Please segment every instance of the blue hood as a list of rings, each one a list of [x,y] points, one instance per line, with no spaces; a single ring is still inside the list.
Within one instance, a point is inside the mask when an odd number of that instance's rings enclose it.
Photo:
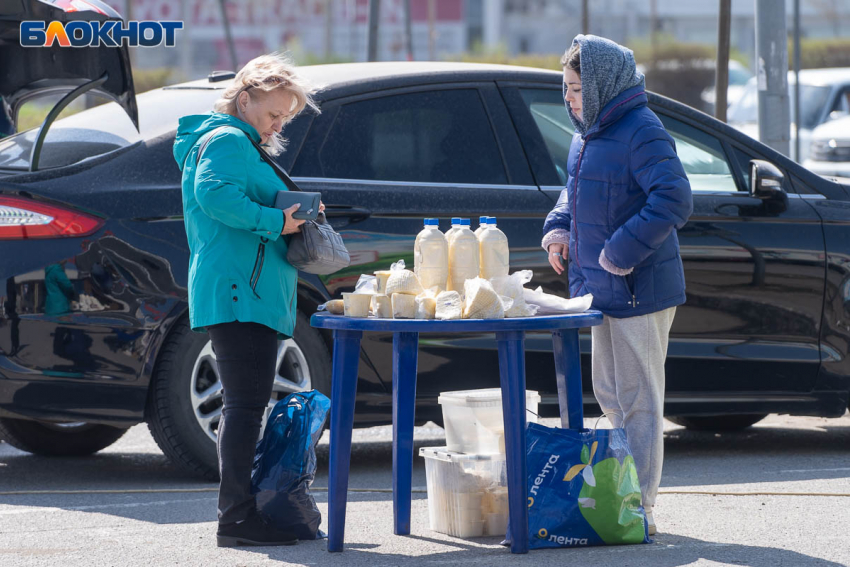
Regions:
[[[579,34],[573,41],[572,45],[579,44],[581,53],[582,109],[583,121],[577,118],[566,103],[569,115],[577,131],[583,136],[596,125],[602,109],[625,91],[640,86],[642,91],[645,87],[644,75],[637,70],[632,51],[610,40],[596,36]]]

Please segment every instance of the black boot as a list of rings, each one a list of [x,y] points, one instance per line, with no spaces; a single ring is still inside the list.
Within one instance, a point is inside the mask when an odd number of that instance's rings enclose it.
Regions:
[[[233,523],[219,525],[217,533],[217,547],[260,546],[270,546],[293,545],[297,543],[297,537],[291,533],[274,527],[254,509],[249,514],[245,520]]]

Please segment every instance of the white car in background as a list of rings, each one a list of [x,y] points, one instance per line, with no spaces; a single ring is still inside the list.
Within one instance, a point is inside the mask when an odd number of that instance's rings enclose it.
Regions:
[[[833,120],[829,121],[817,127],[812,133],[809,157],[803,163],[804,167],[822,176],[832,176],[850,178],[850,114]]]
[[[790,157],[801,164],[808,157],[812,132],[814,128],[830,120],[850,113],[850,68],[828,68],[800,70],[800,157],[795,155],[794,87],[795,79],[793,71],[788,73],[791,116],[790,145]],[[728,114],[728,124],[754,138],[759,140],[758,117],[758,98],[757,81],[755,77],[749,80],[740,99],[730,106]]]
[[[736,60],[730,60],[728,72],[727,107],[731,105],[740,99],[749,80],[753,77],[753,73],[745,66]],[[715,115],[714,108],[716,97],[716,87],[714,84],[704,89],[701,94],[701,98],[705,106],[705,112]]]

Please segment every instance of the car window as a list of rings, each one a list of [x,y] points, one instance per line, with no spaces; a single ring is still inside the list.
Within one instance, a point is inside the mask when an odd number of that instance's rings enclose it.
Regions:
[[[141,140],[154,138],[176,130],[180,117],[191,114],[199,114],[211,111],[214,103],[223,91],[219,89],[166,89],[153,90],[137,96],[140,132],[138,132],[130,119],[122,108],[114,102],[105,103],[58,120],[51,126],[45,139],[39,168],[61,167],[127,146]],[[0,140],[0,169],[28,170],[31,149],[38,133],[37,127]]]
[[[824,106],[827,105],[831,89],[827,86],[817,86],[800,84],[800,100],[801,128],[811,129],[817,126],[820,122]],[[758,123],[758,92],[756,82],[752,79],[746,85],[740,99],[730,106],[728,117],[730,123]],[[794,85],[789,83],[789,100],[791,112],[791,120],[794,121],[795,97]]]
[[[476,89],[450,89],[385,96],[346,104],[341,107],[318,153],[318,159],[296,164],[295,175],[350,179],[444,183],[507,184],[507,177],[500,151],[481,97]]]
[[[658,114],[661,120],[669,134],[674,138],[677,153],[690,182],[692,191],[716,192],[720,191],[733,192],[738,190],[728,161],[721,144],[717,138],[710,134],[663,114]]]
[[[692,191],[738,191],[720,142],[714,137],[679,121],[665,116],[659,115],[668,131],[675,140],[677,153],[691,182]],[[567,160],[574,129],[564,105],[561,92],[551,89],[520,89],[522,97],[528,107],[545,143],[562,184],[566,183]]]
[[[561,92],[550,89],[521,89],[520,93],[527,106],[548,150],[559,179],[561,185],[565,185],[567,181],[567,162],[569,150],[574,132],[574,128],[565,107]]]

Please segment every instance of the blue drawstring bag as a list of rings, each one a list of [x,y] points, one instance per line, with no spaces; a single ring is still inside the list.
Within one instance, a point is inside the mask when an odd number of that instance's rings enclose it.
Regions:
[[[302,540],[310,540],[326,537],[319,529],[321,514],[309,489],[315,477],[316,467],[315,447],[322,433],[331,402],[328,397],[314,390],[306,393],[294,393],[277,402],[270,413],[262,439],[257,445],[252,472],[252,491],[256,496],[258,509],[277,527],[291,532]]]
[[[527,453],[529,532],[529,549],[649,543],[648,527],[644,510],[641,504],[641,492],[635,464],[623,429],[560,429],[529,423],[527,427]],[[505,543],[510,543],[510,529],[509,525]]]

